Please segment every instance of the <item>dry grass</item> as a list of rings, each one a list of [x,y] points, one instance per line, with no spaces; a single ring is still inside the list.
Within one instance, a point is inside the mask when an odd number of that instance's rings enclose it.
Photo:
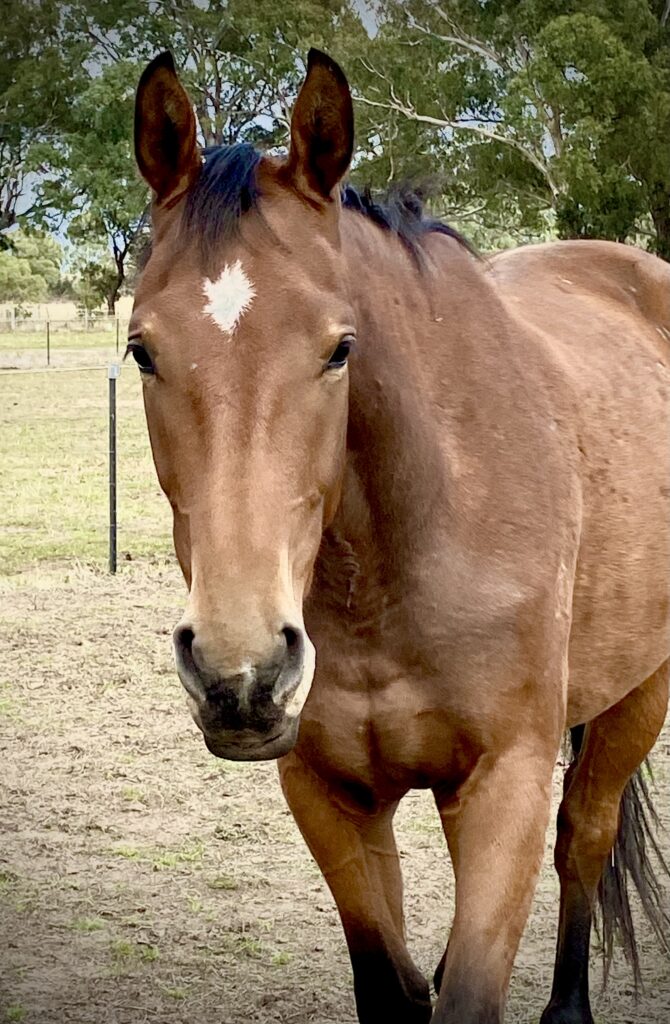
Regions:
[[[90,371],[0,374],[0,498],[3,542],[0,572],[13,571],[42,560],[63,559],[105,564],[108,540],[108,383],[105,369]],[[118,382],[118,429],[119,547],[122,557],[166,553],[171,549],[169,509],[158,487],[149,449],[141,399],[141,386],[135,366],[126,366]]]
[[[34,330],[0,331],[0,370],[33,369],[44,369],[48,363],[53,368],[103,366],[122,357],[125,348],[127,327],[126,321],[119,321],[118,346],[116,324],[110,323],[86,330],[53,323],[49,333],[49,351],[47,355],[47,335],[45,322],[36,322]]]

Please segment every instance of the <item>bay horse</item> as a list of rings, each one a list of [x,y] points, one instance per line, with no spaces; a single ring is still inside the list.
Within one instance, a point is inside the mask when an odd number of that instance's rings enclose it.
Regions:
[[[194,718],[214,756],[240,760],[278,759],[283,794],[337,902],[351,957],[360,1024],[501,1024],[514,959],[536,884],[549,817],[552,774],[566,729],[572,730],[575,752],[559,814],[555,859],[561,887],[555,981],[541,1024],[591,1024],[587,961],[596,894],[601,891],[609,946],[617,928],[636,962],[626,880],[630,873],[660,937],[666,922],[661,884],[649,865],[651,815],[641,766],[660,732],[668,703],[670,528],[669,387],[670,267],[649,253],[607,242],[556,242],[478,259],[454,230],[428,217],[408,194],[383,204],[343,183],[353,152],[353,106],[345,75],[330,57],[313,50],[292,117],[287,158],[260,154],[244,143],[200,152],[192,105],[166,52],[149,64],[138,85],[135,131],[137,165],[153,193],[153,249],[136,293],[127,347],[142,371],[146,416],[158,478],[174,512],[174,545],[190,594],[174,639],[177,667]],[[432,789],[455,872],[455,911],[448,944],[435,976],[436,1005],[405,944],[401,876],[391,823],[400,799],[412,788]]]

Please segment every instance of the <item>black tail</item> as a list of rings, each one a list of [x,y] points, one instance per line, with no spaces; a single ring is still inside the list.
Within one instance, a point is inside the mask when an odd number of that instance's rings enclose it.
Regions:
[[[670,955],[670,919],[659,873],[670,877],[670,870],[656,837],[661,822],[653,805],[647,779],[653,779],[649,760],[645,760],[625,788],[621,802],[618,834],[610,857],[603,871],[598,891],[605,982],[608,976],[616,943],[620,945],[633,972],[636,990],[641,982],[640,964],[631,905],[630,881],[637,891],[645,915],[655,934],[664,953]],[[583,737],[583,725],[570,731],[574,756],[578,755]]]

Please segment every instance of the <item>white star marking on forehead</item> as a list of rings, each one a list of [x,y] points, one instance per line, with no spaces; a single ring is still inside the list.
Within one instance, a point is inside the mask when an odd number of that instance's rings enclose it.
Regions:
[[[209,315],[223,332],[232,334],[244,313],[248,311],[256,294],[254,287],[244,271],[241,263],[238,259],[232,265],[226,265],[218,278],[214,281],[207,279],[203,282],[203,289],[207,302],[204,308],[205,314]]]

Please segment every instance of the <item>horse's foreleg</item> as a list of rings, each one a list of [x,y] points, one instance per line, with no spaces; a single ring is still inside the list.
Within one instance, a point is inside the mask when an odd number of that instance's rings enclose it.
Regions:
[[[617,835],[620,801],[627,782],[653,746],[665,719],[668,697],[668,666],[667,662],[643,684],[587,726],[578,759],[566,779],[565,794],[559,812],[555,861],[561,884],[561,896],[557,953],[551,1000],[542,1017],[542,1024],[592,1024],[593,1020],[589,1004],[588,963],[592,913],[602,872]]]
[[[299,827],[334,896],[345,931],[352,964],[358,1016],[361,1024],[424,1024],[432,1018],[428,984],[410,958],[404,939],[401,874],[392,829],[393,806],[374,810],[364,809],[352,800],[333,799],[334,795],[320,778],[293,753],[280,760],[280,775],[284,794]]]
[[[555,748],[540,750],[516,747],[498,755],[484,754],[456,797],[441,798],[438,786],[434,792],[452,858],[456,883],[455,914],[444,963],[434,1024],[501,1024],[512,966],[528,914],[540,866],[549,814],[552,772],[558,747],[558,738]]]

